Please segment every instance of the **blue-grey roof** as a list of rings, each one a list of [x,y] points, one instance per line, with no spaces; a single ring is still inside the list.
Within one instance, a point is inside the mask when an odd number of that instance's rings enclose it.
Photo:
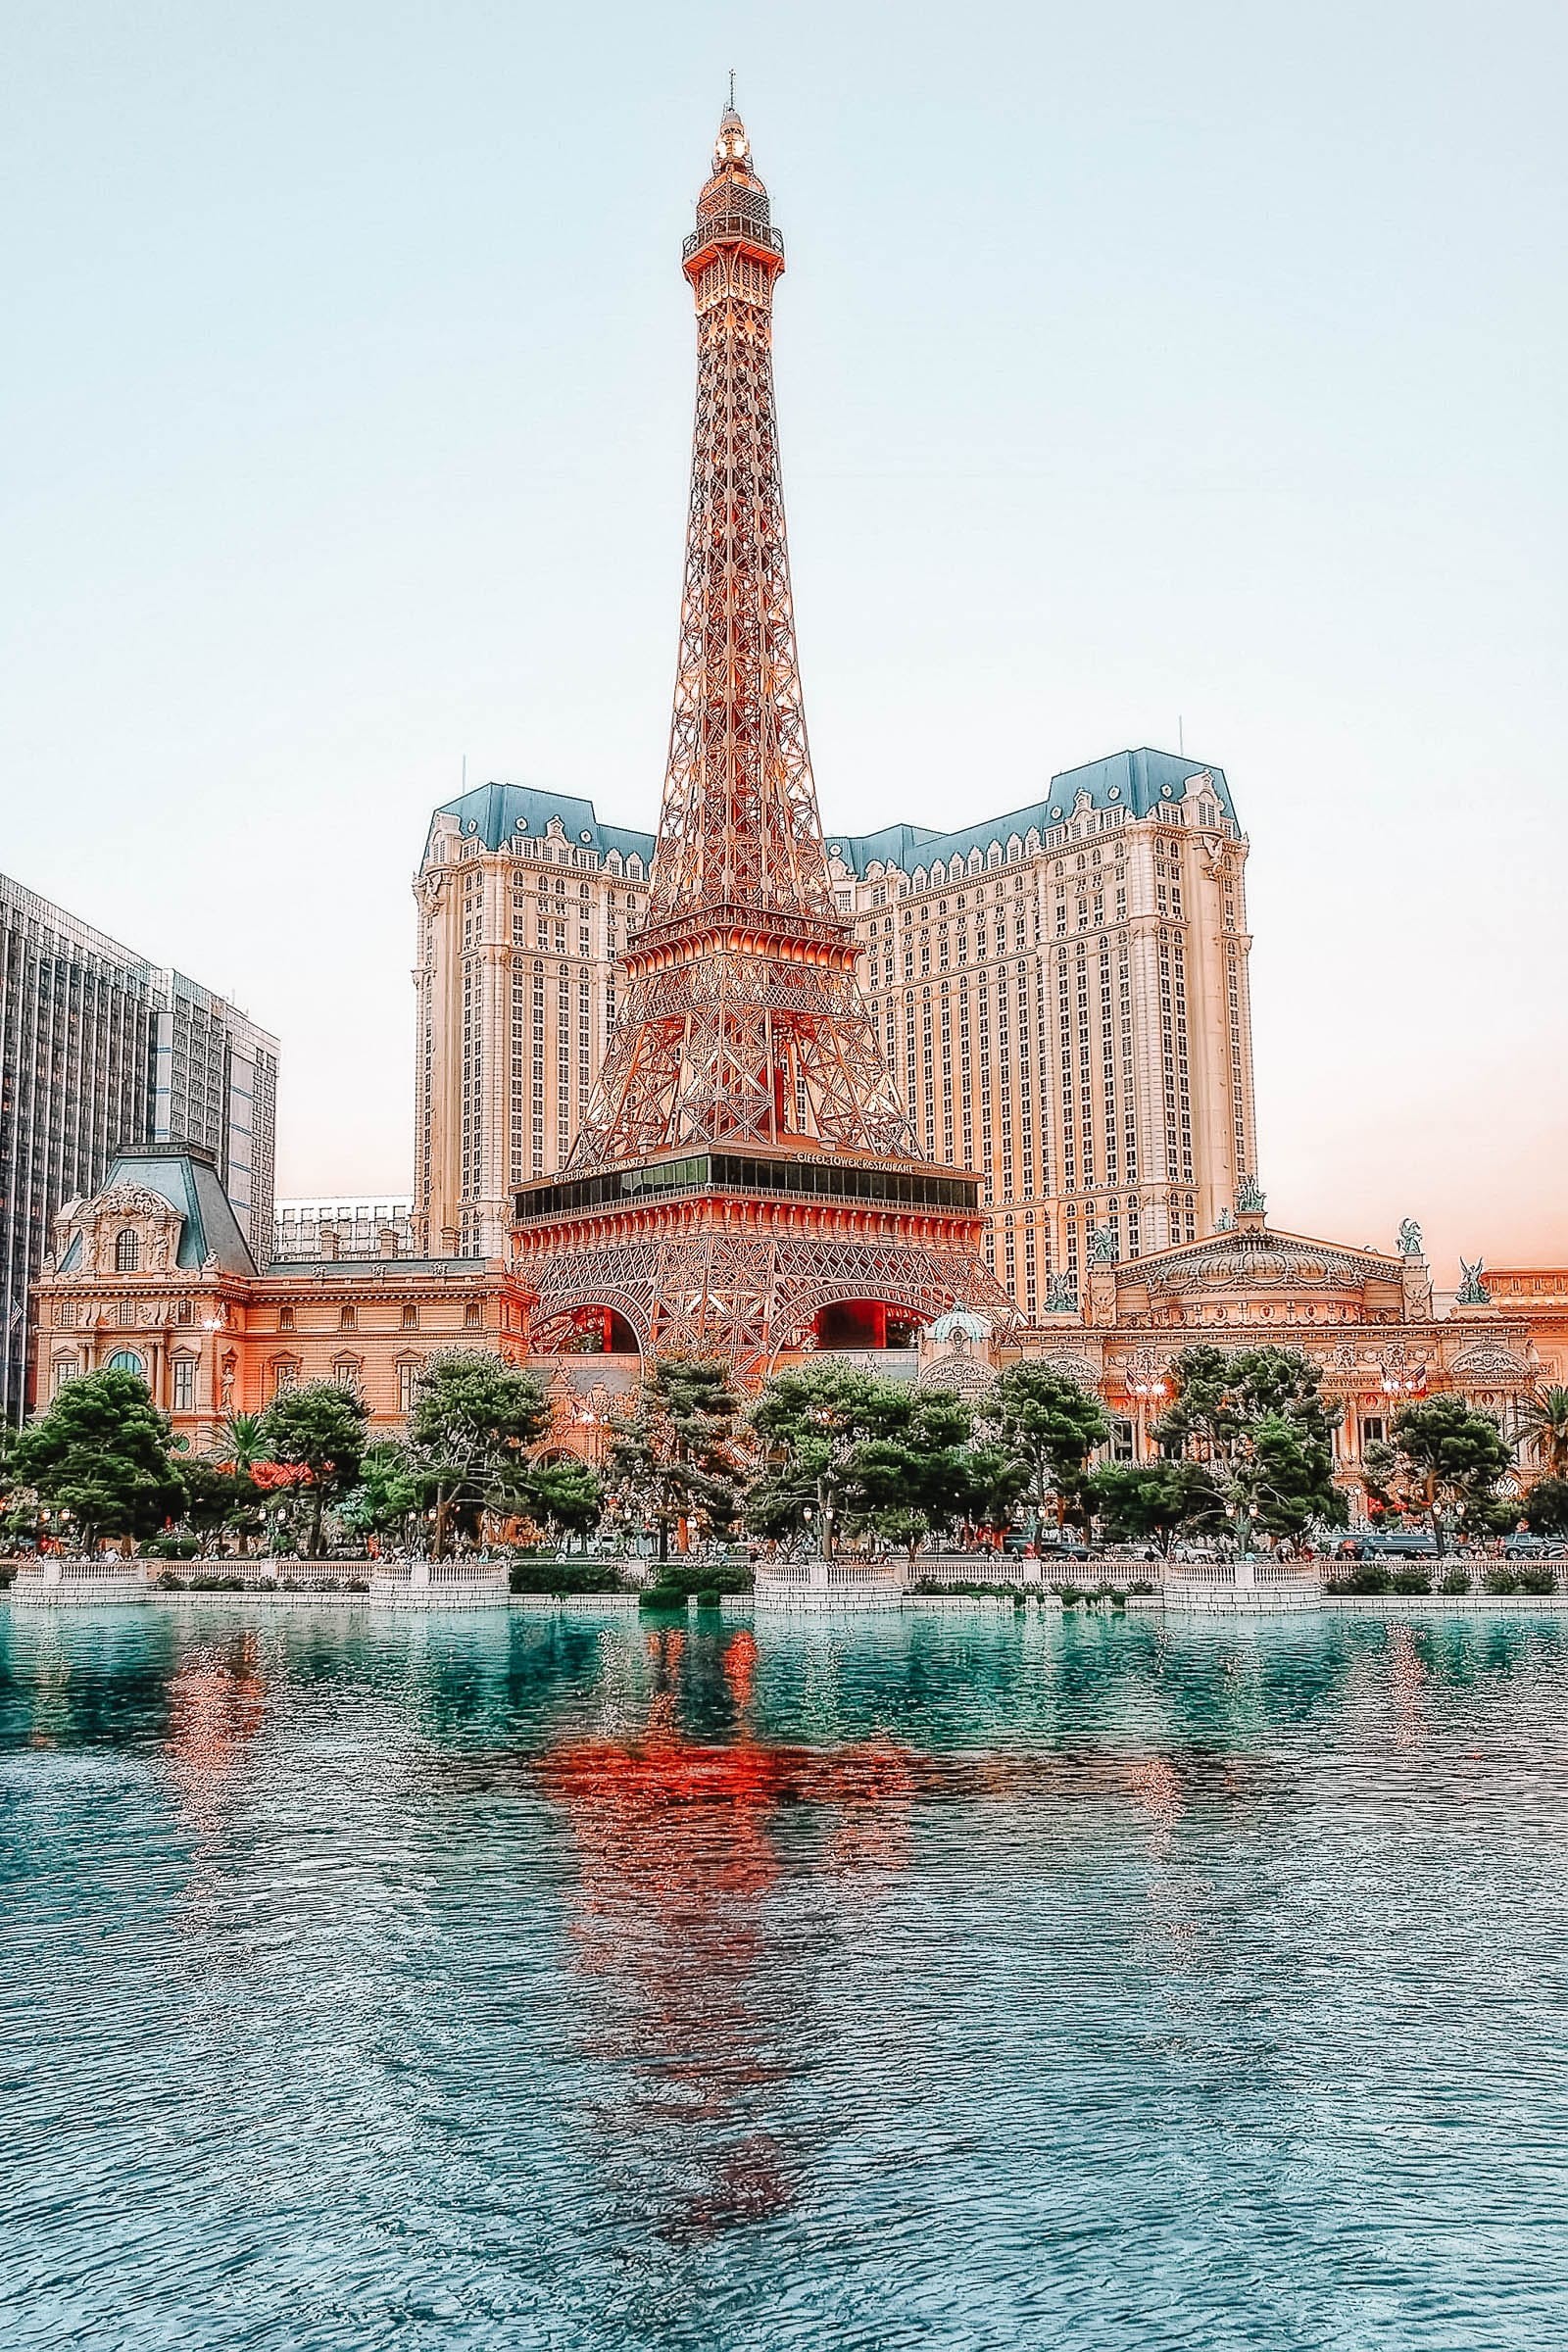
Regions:
[[[195,1271],[213,1259],[221,1272],[253,1278],[258,1270],[211,1154],[199,1147],[125,1147],[119,1153],[100,1190],[108,1191],[119,1185],[137,1185],[168,1200],[183,1219],[176,1259],[178,1269]],[[74,1237],[59,1266],[60,1273],[72,1272],[80,1250],[80,1236]]]
[[[617,850],[623,858],[640,857],[646,869],[651,865],[656,840],[654,833],[602,823],[591,800],[564,793],[544,791],[528,786],[490,782],[439,807],[434,816],[456,816],[462,833],[481,839],[487,850],[497,851],[516,836],[541,837],[547,833],[552,818],[559,817],[566,840],[575,846],[591,848],[603,856]]]
[[[1140,818],[1158,806],[1180,800],[1189,781],[1201,774],[1210,778],[1223,814],[1235,822],[1235,811],[1224,771],[1198,759],[1144,749],[1125,751],[1054,776],[1045,799],[951,833],[901,822],[862,836],[828,834],[828,843],[857,876],[863,879],[872,863],[896,866],[906,874],[956,855],[966,858],[973,849],[987,850],[994,840],[1004,849],[1011,835],[1026,840],[1031,828],[1042,835],[1070,817],[1079,795],[1086,794],[1095,808],[1124,808]]]

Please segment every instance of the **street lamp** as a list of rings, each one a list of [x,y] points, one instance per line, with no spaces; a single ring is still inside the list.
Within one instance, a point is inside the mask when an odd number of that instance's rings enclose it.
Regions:
[[[1147,1423],[1151,1401],[1163,1398],[1168,1394],[1168,1386],[1152,1351],[1140,1350],[1130,1361],[1126,1383],[1127,1392],[1137,1399],[1135,1452],[1138,1461],[1146,1459],[1148,1447]]]

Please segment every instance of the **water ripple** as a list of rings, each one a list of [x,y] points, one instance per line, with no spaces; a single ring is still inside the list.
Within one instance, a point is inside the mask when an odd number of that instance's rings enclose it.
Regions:
[[[1116,2352],[1535,2352],[1568,2325],[1561,2207],[1568,1937],[1568,1628],[1515,1616],[1195,1627],[966,1616],[648,1634],[616,1615],[347,1620],[195,1603],[166,1610],[0,1614],[0,2082],[7,2205],[0,2341],[10,2350],[341,2352],[538,2346],[545,2352],[990,2352],[1003,2345]]]

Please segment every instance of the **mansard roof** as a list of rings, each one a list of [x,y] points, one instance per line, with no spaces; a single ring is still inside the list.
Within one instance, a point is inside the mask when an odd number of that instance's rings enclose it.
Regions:
[[[174,1263],[179,1270],[195,1271],[213,1264],[222,1273],[254,1278],[257,1272],[252,1253],[221,1182],[214,1154],[202,1147],[172,1142],[164,1145],[122,1147],[98,1193],[79,1206],[85,1211],[114,1191],[143,1192],[167,1201],[183,1220]],[[59,1273],[74,1271],[82,1254],[79,1230],[61,1258]]]
[[[645,871],[650,867],[657,839],[653,833],[601,822],[591,799],[509,783],[489,782],[435,809],[426,846],[426,859],[435,834],[435,818],[454,816],[463,835],[480,839],[488,851],[497,851],[516,837],[537,838],[547,835],[552,819],[559,819],[565,842],[607,856],[612,852],[641,858]]]
[[[1086,795],[1094,809],[1124,808],[1142,818],[1157,808],[1180,803],[1190,781],[1206,776],[1225,818],[1238,822],[1223,769],[1187,757],[1145,748],[1125,751],[1054,776],[1045,799],[957,831],[942,832],[911,824],[894,824],[863,836],[828,834],[829,855],[838,854],[858,878],[864,879],[872,863],[895,866],[906,874],[956,855],[966,858],[976,848],[984,855],[995,841],[1004,852],[1011,837],[1025,844],[1031,831],[1041,836],[1071,818],[1080,794]]]

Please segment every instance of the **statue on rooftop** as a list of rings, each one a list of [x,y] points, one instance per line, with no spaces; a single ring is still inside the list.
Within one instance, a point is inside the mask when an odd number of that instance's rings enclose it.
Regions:
[[[1088,1261],[1091,1267],[1107,1267],[1116,1264],[1118,1254],[1115,1237],[1109,1224],[1093,1226],[1090,1231],[1088,1247]]]
[[[1249,1171],[1244,1171],[1239,1174],[1236,1204],[1239,1213],[1262,1215],[1266,1209],[1266,1199],[1255,1174]]]
[[[1235,1212],[1230,1206],[1224,1206],[1218,1212],[1215,1223],[1215,1232],[1220,1233],[1228,1233],[1235,1229]]]
[[[1423,1252],[1423,1239],[1420,1224],[1412,1218],[1406,1216],[1400,1223],[1397,1240],[1398,1253],[1405,1258],[1419,1258]]]
[[[1479,1257],[1473,1264],[1466,1261],[1461,1256],[1459,1260],[1462,1280],[1456,1295],[1456,1303],[1464,1305],[1486,1305],[1491,1303],[1490,1294],[1483,1281],[1484,1259]]]
[[[1079,1312],[1079,1301],[1075,1283],[1069,1274],[1058,1274],[1051,1277],[1048,1287],[1044,1311],[1049,1314]]]

